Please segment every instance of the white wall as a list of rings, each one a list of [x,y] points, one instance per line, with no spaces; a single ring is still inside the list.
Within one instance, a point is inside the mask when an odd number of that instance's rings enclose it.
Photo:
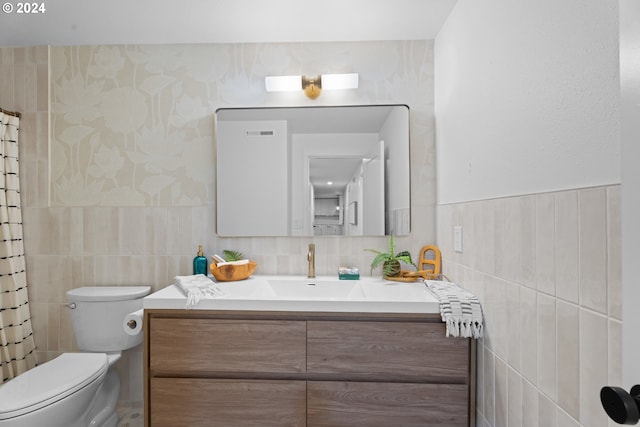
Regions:
[[[357,208],[357,220],[362,223],[363,231],[363,235],[385,235],[385,166],[384,143],[380,141],[377,147],[368,153],[365,158],[366,160],[361,163],[363,188],[361,207]]]
[[[393,108],[387,119],[380,130],[379,134],[381,140],[385,141],[385,155],[388,160],[385,166],[386,180],[385,178],[386,187],[385,192],[386,204],[386,208],[391,216],[395,211],[404,210],[408,211],[410,207],[409,193],[396,190],[403,187],[410,181],[409,170],[405,165],[409,163],[405,160],[410,156],[408,145],[401,143],[405,140],[409,140],[408,128],[407,124],[409,120],[409,112],[408,108]]]
[[[640,345],[638,325],[640,325],[640,311],[638,307],[640,300],[640,288],[637,284],[640,273],[640,247],[638,243],[640,239],[640,170],[638,163],[640,155],[640,4],[637,0],[620,0],[620,47],[621,111],[622,115],[621,134],[623,159],[622,164],[622,196],[623,200],[622,211],[622,226],[623,305],[623,379],[625,388],[640,383],[640,367],[637,362],[640,358]]]
[[[217,159],[226,159],[217,163],[217,176],[225,178],[217,180],[217,230],[221,236],[233,236],[245,233],[257,236],[271,236],[288,235],[288,168],[287,125],[286,121],[261,121],[251,122],[219,121],[217,130],[219,137],[218,141],[225,141],[229,144],[217,144]],[[273,131],[273,135],[248,135],[248,133],[261,131]],[[232,180],[234,185],[232,190],[227,184]]]
[[[439,203],[447,203],[609,184],[620,182],[620,169],[617,13],[609,1],[585,0],[510,2],[499,0],[470,1],[460,0],[435,41],[435,96],[437,155],[437,195]]]
[[[435,43],[435,88],[438,246],[442,247],[444,273],[479,296],[486,322],[485,339],[478,341],[478,370],[477,409],[478,425],[519,427],[527,425],[601,427],[611,425],[599,401],[600,387],[622,383],[622,304],[620,208],[621,164],[618,45],[618,2],[593,0],[533,1],[459,0]],[[464,226],[463,252],[452,251],[452,227]],[[624,159],[636,153],[635,146]]]

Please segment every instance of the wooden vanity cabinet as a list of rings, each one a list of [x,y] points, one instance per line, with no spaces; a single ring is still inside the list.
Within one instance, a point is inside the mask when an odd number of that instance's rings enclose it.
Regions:
[[[145,310],[145,426],[243,426],[350,426],[376,427],[401,426],[468,426],[474,424],[475,348],[472,340],[447,338],[439,315],[351,313],[252,312],[159,310]]]

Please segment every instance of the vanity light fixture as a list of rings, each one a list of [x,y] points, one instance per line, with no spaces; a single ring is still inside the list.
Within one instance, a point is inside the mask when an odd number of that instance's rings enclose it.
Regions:
[[[325,90],[358,89],[359,77],[358,73],[351,73],[349,74],[325,74],[314,77],[300,76],[269,76],[265,77],[265,84],[267,92],[286,91],[295,91],[302,90],[309,98],[314,99],[318,97],[323,89]]]

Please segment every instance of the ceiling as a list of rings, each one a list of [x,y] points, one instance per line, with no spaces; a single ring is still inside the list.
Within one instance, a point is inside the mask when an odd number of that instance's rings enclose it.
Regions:
[[[71,0],[38,1],[47,9],[42,13],[20,14],[14,9],[18,2],[12,0],[6,4],[15,5],[12,13],[0,12],[0,46],[15,46],[113,44],[228,43],[275,42],[311,42],[434,39],[457,0],[325,0],[318,2],[295,0]]]
[[[363,161],[363,158],[311,158],[309,161],[309,180],[314,188],[314,195],[316,198],[329,197],[335,197],[340,194],[344,194],[347,185],[348,185]]]

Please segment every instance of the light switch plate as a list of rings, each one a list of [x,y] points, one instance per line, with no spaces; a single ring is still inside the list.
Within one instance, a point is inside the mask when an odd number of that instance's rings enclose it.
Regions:
[[[463,227],[461,226],[454,226],[453,229],[453,248],[455,252],[462,253],[463,251]]]

